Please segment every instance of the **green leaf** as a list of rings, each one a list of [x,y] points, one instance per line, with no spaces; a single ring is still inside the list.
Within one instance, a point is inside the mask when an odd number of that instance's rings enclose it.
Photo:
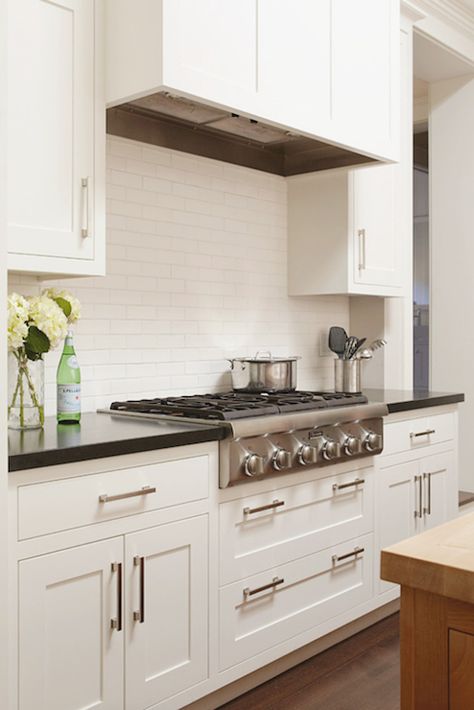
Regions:
[[[58,298],[53,299],[62,310],[67,318],[68,318],[71,313],[72,308],[70,302],[61,297],[56,297]]]
[[[50,341],[44,332],[40,330],[34,325],[30,325],[28,331],[27,337],[25,341],[25,349],[28,359],[33,360],[41,359],[42,354],[48,352],[50,348]]]

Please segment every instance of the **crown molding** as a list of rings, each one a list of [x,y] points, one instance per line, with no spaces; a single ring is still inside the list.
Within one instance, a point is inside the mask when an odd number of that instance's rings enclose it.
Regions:
[[[417,21],[428,16],[432,16],[471,39],[474,35],[474,12],[470,9],[460,0],[401,0],[401,8],[411,15],[420,15],[413,21]]]

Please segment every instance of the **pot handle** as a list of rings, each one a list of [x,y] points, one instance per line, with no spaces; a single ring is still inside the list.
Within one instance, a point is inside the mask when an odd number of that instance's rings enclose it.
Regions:
[[[235,359],[231,359],[227,358],[226,359],[230,364],[230,369],[233,370],[234,368]]]
[[[258,358],[264,356],[269,358],[267,359],[272,359],[272,356],[271,351],[257,351],[255,355],[255,358]]]

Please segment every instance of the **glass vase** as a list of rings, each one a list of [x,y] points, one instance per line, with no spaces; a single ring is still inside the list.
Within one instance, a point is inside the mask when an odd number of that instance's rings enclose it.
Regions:
[[[22,350],[8,353],[8,427],[14,429],[34,429],[43,427],[44,423],[44,362],[41,358],[34,361],[28,359]]]

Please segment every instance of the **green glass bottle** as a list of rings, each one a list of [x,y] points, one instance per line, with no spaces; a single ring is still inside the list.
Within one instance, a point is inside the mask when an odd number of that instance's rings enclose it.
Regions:
[[[79,364],[74,349],[72,331],[69,331],[65,340],[63,352],[57,370],[57,421],[63,423],[79,423],[81,416],[81,377]]]

